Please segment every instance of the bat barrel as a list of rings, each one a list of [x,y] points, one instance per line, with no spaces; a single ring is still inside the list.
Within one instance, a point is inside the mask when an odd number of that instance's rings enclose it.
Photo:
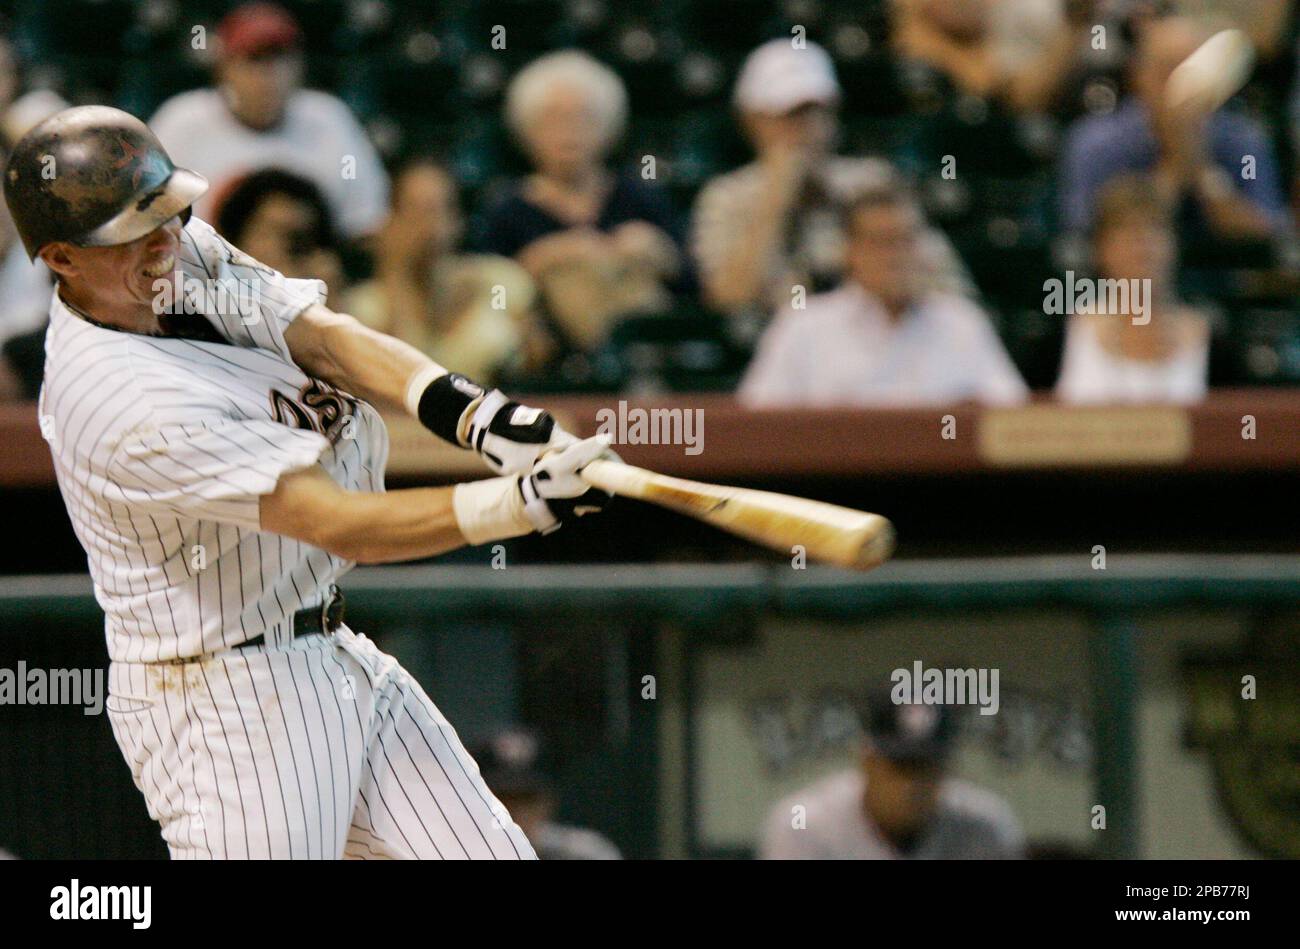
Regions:
[[[688,515],[789,556],[803,552],[809,559],[858,570],[869,570],[884,563],[893,553],[895,535],[891,523],[882,516],[822,502],[775,493],[688,481],[612,461],[596,460],[580,472],[585,481],[611,493],[644,500]]]
[[[864,571],[880,566],[892,556],[896,541],[896,533],[891,521],[878,515],[868,515],[871,520],[858,537],[856,547],[851,552],[852,556],[842,561],[831,561],[847,568]]]

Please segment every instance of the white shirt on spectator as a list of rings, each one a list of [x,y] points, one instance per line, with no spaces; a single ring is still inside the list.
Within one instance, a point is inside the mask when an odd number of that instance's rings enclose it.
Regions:
[[[49,272],[43,262],[29,260],[22,244],[16,240],[0,260],[0,343],[40,328],[47,320],[52,282]]]
[[[1056,396],[1063,401],[1082,404],[1156,402],[1187,404],[1199,402],[1207,394],[1209,335],[1203,328],[1185,334],[1178,348],[1165,360],[1138,360],[1111,352],[1103,346],[1096,332],[1095,316],[1075,315],[1069,321],[1060,375],[1056,389]]]
[[[361,125],[341,99],[317,90],[298,90],[289,98],[282,121],[270,130],[258,131],[245,126],[231,113],[220,90],[206,87],[177,94],[162,105],[149,123],[176,165],[196,171],[209,179],[212,188],[195,206],[197,216],[213,220],[214,205],[232,179],[268,167],[277,167],[310,179],[323,191],[343,237],[353,238],[376,230],[386,216],[389,184],[387,173]]]
[[[808,298],[805,310],[784,309],[764,334],[737,393],[742,402],[755,407],[855,405],[906,405],[939,404],[973,400],[998,405],[1024,401],[1029,391],[982,309],[961,296],[938,292],[926,293],[895,323],[878,301],[853,281],[846,281],[840,288]]]
[[[890,181],[894,172],[888,161],[874,157],[830,156],[811,175],[820,201],[811,207],[802,201],[791,210],[791,218],[782,245],[768,265],[762,296],[764,305],[778,306],[789,300],[791,285],[811,286],[814,277],[839,276],[844,272],[846,242],[841,213],[860,193]],[[691,253],[705,280],[722,269],[737,249],[751,240],[751,224],[756,208],[762,205],[768,177],[757,161],[709,180],[697,195],[692,218]],[[921,237],[921,254],[927,288],[969,294],[975,289],[960,258],[942,231],[926,226]]]
[[[866,777],[859,768],[852,768],[830,774],[780,802],[767,817],[759,847],[761,859],[829,859],[854,860],[925,859],[1015,859],[1024,856],[1024,832],[1008,805],[991,792],[958,780],[945,780],[940,788],[936,810],[909,853],[905,854],[880,833],[863,808]],[[798,827],[792,818],[797,812],[804,816]]]

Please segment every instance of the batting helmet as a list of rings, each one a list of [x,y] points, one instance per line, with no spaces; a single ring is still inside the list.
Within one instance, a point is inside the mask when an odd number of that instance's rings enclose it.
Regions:
[[[62,240],[81,246],[107,246],[130,242],[147,234],[181,212],[188,219],[189,206],[209,188],[205,177],[174,165],[160,143],[143,122],[128,113],[106,106],[83,106],[63,110],[35,126],[16,144],[7,164],[4,182],[5,199],[28,254],[33,259],[46,244]]]

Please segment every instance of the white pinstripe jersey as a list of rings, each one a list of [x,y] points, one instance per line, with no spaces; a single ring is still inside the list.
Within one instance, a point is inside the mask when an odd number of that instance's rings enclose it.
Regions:
[[[97,598],[105,613],[109,656],[116,661],[146,662],[199,655],[227,648],[264,632],[270,643],[284,642],[293,611],[320,603],[329,584],[353,565],[316,547],[259,530],[259,501],[285,472],[320,464],[345,489],[381,491],[388,447],[387,432],[377,412],[366,403],[307,376],[291,359],[283,331],[304,308],[326,298],[321,281],[289,279],[233,248],[200,219],[191,218],[184,230],[177,268],[190,281],[219,281],[257,291],[206,297],[196,307],[203,315],[176,316],[176,324],[203,330],[225,342],[134,334],[97,326],[71,311],[55,291],[51,305],[40,411],[42,430],[50,445],[58,482],[77,536],[86,551]]]

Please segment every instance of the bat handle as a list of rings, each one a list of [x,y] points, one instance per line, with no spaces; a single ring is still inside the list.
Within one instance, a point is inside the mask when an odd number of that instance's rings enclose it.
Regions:
[[[597,459],[587,464],[579,473],[582,478],[593,486],[614,494],[626,497],[639,498],[644,496],[646,484],[650,473],[643,469],[610,460]]]

